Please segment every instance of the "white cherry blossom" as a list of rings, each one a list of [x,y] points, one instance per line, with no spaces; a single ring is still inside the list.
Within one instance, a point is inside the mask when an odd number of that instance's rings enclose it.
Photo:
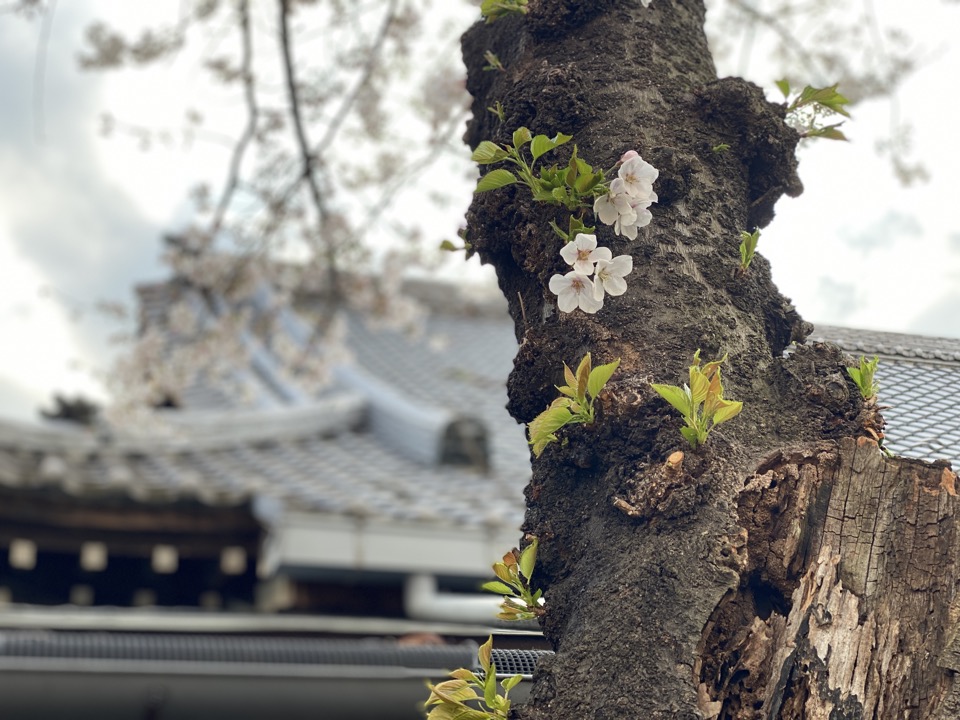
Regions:
[[[628,197],[624,194],[616,194],[611,187],[611,191],[604,195],[597,197],[594,203],[594,212],[601,221],[607,225],[612,225],[621,219],[622,216],[630,216],[633,212]]]
[[[659,171],[647,162],[634,150],[628,150],[620,157],[618,177],[611,181],[608,192],[604,195],[597,197],[594,203],[594,213],[602,223],[614,226],[614,233],[636,240],[639,228],[647,225],[653,219],[648,207],[659,199],[653,188],[653,184],[659,176]]]
[[[595,235],[578,233],[573,241],[565,245],[560,251],[560,255],[568,264],[573,266],[574,271],[585,276],[591,275],[594,270],[594,264],[599,260],[610,260],[613,256],[608,248],[598,247]]]
[[[624,215],[619,218],[614,224],[614,230],[617,234],[622,235],[632,240],[637,238],[638,229],[647,225],[652,219],[652,215],[647,206],[651,203],[647,201],[637,201],[631,207],[633,213],[632,217]]]
[[[651,187],[658,177],[659,171],[641,158],[638,153],[623,162],[618,172],[618,180],[622,181],[615,190],[613,185],[618,183],[615,179],[611,185],[611,190],[615,192],[624,192],[631,197],[640,198],[652,197],[653,202],[657,199]]]
[[[633,258],[628,255],[621,255],[609,260],[601,260],[597,262],[594,280],[594,299],[602,300],[604,293],[614,296],[622,295],[628,289],[624,277],[633,271]]]
[[[575,271],[570,271],[566,275],[554,274],[549,281],[549,289],[558,296],[558,307],[563,312],[571,312],[578,307],[585,312],[593,314],[603,307],[602,293],[600,298],[596,298],[594,284],[589,277]]]

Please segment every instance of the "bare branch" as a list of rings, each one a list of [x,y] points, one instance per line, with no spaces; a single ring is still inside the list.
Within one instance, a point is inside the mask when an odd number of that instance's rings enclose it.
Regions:
[[[390,29],[397,17],[397,0],[391,0],[376,37],[371,46],[367,51],[367,60],[363,67],[363,71],[352,89],[344,99],[327,128],[315,151],[316,156],[320,157],[332,144],[344,121],[355,105],[362,91],[368,84],[375,69]]]
[[[338,287],[338,281],[335,252],[331,239],[325,234],[328,211],[315,174],[316,158],[311,152],[302,117],[299,95],[293,62],[289,23],[290,0],[279,0],[280,18],[280,41],[283,59],[284,72],[292,122],[294,127],[301,163],[301,170],[294,186],[302,182],[306,183],[317,215],[318,229],[318,239],[325,244],[325,258],[327,262],[327,273],[329,285],[328,298],[335,297]]]
[[[39,38],[35,57],[33,98],[34,102],[34,135],[37,143],[42,145],[45,141],[45,123],[44,92],[46,59],[48,52],[49,43],[56,6],[56,0],[51,0],[49,5],[43,11]]]
[[[744,0],[731,0],[731,4],[751,19],[767,27],[783,40],[785,50],[793,54],[799,64],[805,67],[807,73],[818,82],[823,83],[825,82],[815,57],[805,49],[803,44],[776,16],[762,12],[752,4]]]
[[[375,39],[366,52],[367,59],[360,76],[335,113],[322,138],[312,155],[312,162],[315,166],[326,150],[333,144],[340,129],[356,103],[361,93],[369,82],[378,61],[390,29],[397,18],[397,0],[391,0]],[[299,175],[280,196],[278,204],[280,208],[285,207],[303,179]],[[289,54],[289,38],[283,38],[285,56]],[[281,22],[281,32],[285,32],[286,21]]]
[[[362,230],[353,234],[350,240],[351,244],[359,244],[363,242],[368,231],[380,217],[391,205],[396,194],[405,187],[409,187],[413,180],[428,170],[441,155],[446,150],[451,148],[451,142],[460,128],[467,110],[463,113],[453,115],[449,120],[446,127],[430,145],[428,150],[422,156],[410,161],[396,173],[393,179],[383,190],[379,197],[372,205],[372,209],[362,225]]]
[[[241,164],[245,153],[256,132],[259,110],[256,98],[254,73],[252,67],[253,54],[249,10],[249,0],[242,0],[237,8],[237,12],[242,38],[242,52],[241,71],[244,88],[244,95],[247,112],[247,123],[242,135],[234,147],[230,162],[227,180],[222,192],[212,219],[208,233],[212,240],[222,225],[227,210],[238,185]]]

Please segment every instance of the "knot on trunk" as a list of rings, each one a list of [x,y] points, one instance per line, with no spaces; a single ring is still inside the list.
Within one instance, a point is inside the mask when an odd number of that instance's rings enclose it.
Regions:
[[[799,141],[799,134],[785,123],[785,105],[768,102],[759,86],[739,78],[725,78],[704,86],[698,93],[701,114],[705,121],[718,127],[718,142],[730,144],[729,155],[739,161],[748,179],[748,229],[765,227],[774,218],[774,204],[783,195],[797,197],[803,190],[797,171],[796,147]],[[739,136],[729,138],[719,135],[731,128],[736,128]]]

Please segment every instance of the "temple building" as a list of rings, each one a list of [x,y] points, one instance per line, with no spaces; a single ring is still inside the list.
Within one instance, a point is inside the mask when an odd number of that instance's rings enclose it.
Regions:
[[[316,393],[303,388],[276,357],[277,343],[252,332],[243,336],[244,360],[221,369],[233,391],[200,375],[160,411],[165,430],[148,436],[85,420],[49,420],[39,427],[0,420],[0,718],[234,718],[415,718],[426,695],[422,680],[476,661],[476,646],[492,632],[501,635],[495,660],[503,673],[529,673],[546,646],[533,627],[511,628],[494,620],[497,598],[477,592],[493,561],[519,542],[530,463],[524,428],[507,415],[505,383],[518,344],[503,302],[472,302],[452,288],[422,282],[408,288],[430,309],[417,336],[375,326],[348,312],[344,338],[353,360],[332,368],[332,382]],[[960,442],[960,341],[818,326],[809,341],[830,340],[851,354],[881,357],[877,374],[890,448],[897,453],[930,460],[955,460]],[[143,328],[169,330],[171,308],[186,303],[201,324],[213,319],[224,301],[181,280],[139,288]],[[277,311],[265,286],[247,299],[249,314],[266,314],[294,348],[308,348],[312,330],[293,310]]]

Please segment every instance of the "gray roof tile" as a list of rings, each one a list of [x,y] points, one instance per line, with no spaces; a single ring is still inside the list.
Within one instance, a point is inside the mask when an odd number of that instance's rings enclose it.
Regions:
[[[879,387],[878,401],[884,408],[886,444],[893,452],[909,457],[931,460],[940,459],[954,461],[960,460],[960,414],[957,410],[957,399],[960,395],[960,340],[825,326],[817,326],[810,340],[830,340],[853,356],[877,356],[881,358],[875,378]]]

